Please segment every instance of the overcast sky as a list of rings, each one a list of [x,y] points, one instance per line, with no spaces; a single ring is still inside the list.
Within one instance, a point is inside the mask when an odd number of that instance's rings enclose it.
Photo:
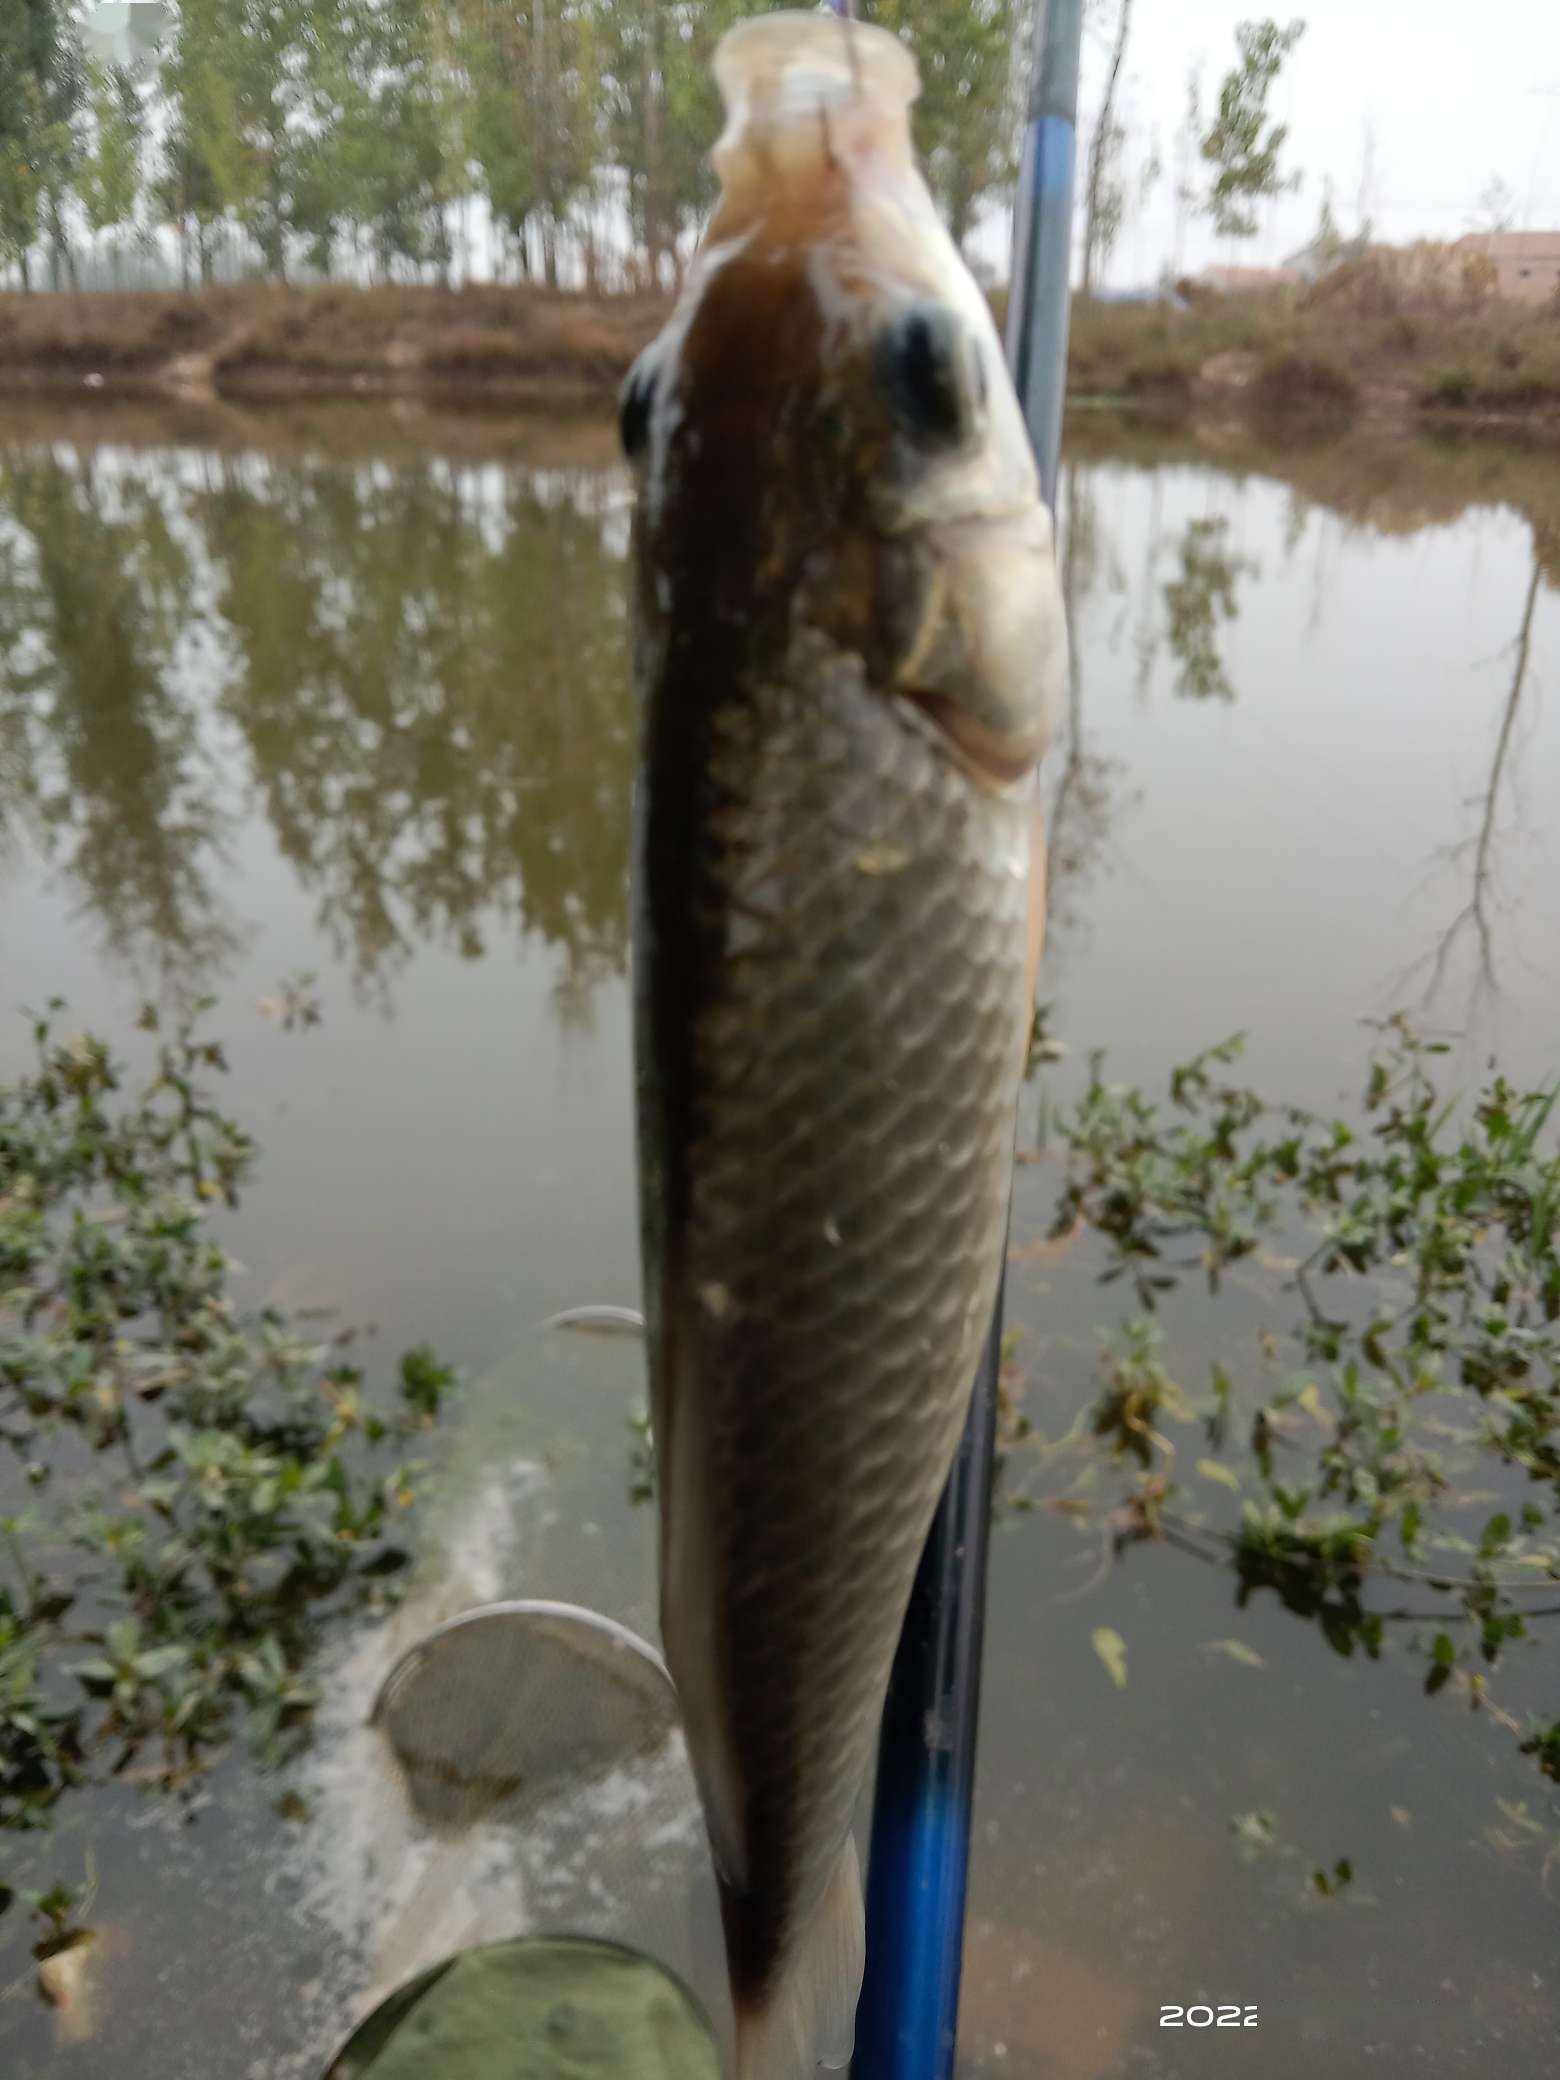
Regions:
[[[1514,193],[1518,226],[1560,229],[1560,0],[1303,0],[1299,7],[1272,9],[1280,22],[1299,16],[1307,27],[1273,91],[1273,113],[1291,126],[1286,163],[1304,175],[1299,192],[1263,209],[1263,230],[1235,255],[1242,263],[1267,264],[1305,241],[1316,224],[1325,178],[1331,176],[1335,210],[1346,232],[1356,225],[1366,124],[1374,130],[1374,171],[1367,203],[1379,236],[1399,244],[1420,237],[1455,238],[1471,227],[1480,192],[1497,173]],[[1201,65],[1204,110],[1216,102],[1219,81],[1235,60],[1235,23],[1265,13],[1264,6],[1196,0],[1135,0],[1121,104],[1139,162],[1156,143],[1165,168],[1144,209],[1127,227],[1106,278],[1118,287],[1150,281],[1169,258],[1175,240],[1175,135],[1183,116],[1188,65]],[[1080,114],[1080,142],[1085,144],[1106,71],[1107,35],[1090,33],[1086,43]],[[1190,271],[1228,254],[1204,221],[1188,227],[1182,265]],[[1114,27],[1117,0],[1098,0],[1104,31]]]

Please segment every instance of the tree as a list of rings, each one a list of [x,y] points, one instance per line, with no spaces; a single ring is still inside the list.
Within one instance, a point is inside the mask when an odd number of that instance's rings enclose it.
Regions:
[[[1309,250],[1315,261],[1317,274],[1327,272],[1337,261],[1350,242],[1343,234],[1332,206],[1332,184],[1329,176],[1324,182],[1317,226],[1310,242]]]
[[[1118,171],[1126,131],[1115,115],[1116,98],[1129,31],[1132,0],[1120,0],[1116,31],[1103,94],[1090,141],[1086,163],[1082,290],[1084,297],[1093,293],[1097,267],[1102,265],[1119,232],[1125,209],[1125,186]]]
[[[1517,197],[1511,187],[1498,175],[1492,175],[1478,196],[1475,214],[1471,220],[1474,229],[1494,234],[1510,231],[1515,226]]]
[[[89,67],[89,97],[94,133],[93,147],[83,160],[77,182],[78,193],[89,224],[94,231],[110,230],[133,219],[141,185],[141,152],[145,124],[140,96],[134,78],[123,68]]]
[[[227,161],[231,176],[223,198],[260,246],[268,273],[285,281],[295,162],[295,142],[290,120],[300,98],[299,75],[306,46],[314,31],[314,0],[221,0],[222,37],[241,150]]]
[[[1173,280],[1180,275],[1189,220],[1198,203],[1198,193],[1194,173],[1195,160],[1200,152],[1203,129],[1201,106],[1201,60],[1193,60],[1187,71],[1183,115],[1175,140],[1174,231],[1170,273]]]
[[[886,0],[871,9],[873,21],[902,35],[915,51],[922,88],[912,113],[913,130],[931,189],[942,208],[955,243],[963,246],[982,200],[1010,189],[1017,173],[1022,112],[1020,103],[1031,38],[1024,32],[1028,12],[1021,0]]]
[[[1222,81],[1216,118],[1201,140],[1201,156],[1215,169],[1205,207],[1220,234],[1238,239],[1255,235],[1258,221],[1249,204],[1298,185],[1298,175],[1281,175],[1278,160],[1288,134],[1287,125],[1267,122],[1268,97],[1285,60],[1304,32],[1304,23],[1296,19],[1283,29],[1272,19],[1239,23],[1236,34],[1239,62]]]
[[[581,0],[529,0],[519,6],[492,0],[457,0],[455,44],[464,82],[461,112],[466,151],[476,166],[493,213],[524,258],[528,224],[539,225],[547,280],[557,282],[558,239],[579,196],[589,185],[601,147],[598,23]]]
[[[453,254],[446,207],[466,182],[455,96],[463,85],[450,64],[443,12],[416,0],[343,0],[330,10],[313,11],[305,46],[300,97],[307,114],[292,148],[290,211],[294,227],[311,235],[316,258],[327,261],[340,222],[366,228],[381,272],[388,275],[401,259],[417,265],[431,261],[446,275]]]
[[[658,283],[667,264],[680,276],[679,234],[698,221],[714,201],[715,185],[707,154],[720,128],[720,104],[711,69],[714,48],[725,28],[747,11],[739,0],[713,0],[711,5],[694,5],[691,0],[603,0],[597,18],[609,147],[626,176],[629,219],[643,254],[645,280]]]
[[[87,76],[83,54],[74,32],[54,0],[54,43],[41,83],[43,109],[42,216],[48,239],[52,287],[58,289],[63,275],[76,287],[77,273],[67,227],[67,206],[83,147],[80,129],[86,108]]]
[[[595,278],[594,209],[622,201],[649,280],[680,276],[688,241],[716,197],[709,153],[722,119],[711,63],[720,34],[759,0],[321,0],[186,0],[95,17],[91,0],[0,0],[0,262],[16,264],[30,287],[42,237],[56,276],[75,273],[69,233],[83,219],[99,235],[136,221],[144,184],[152,220],[176,229],[184,281],[211,282],[223,231],[241,225],[269,273],[284,279],[300,240],[323,273],[346,244],[385,271],[431,265],[449,274],[454,205],[481,189],[503,243],[554,283],[570,238],[584,241],[587,280]],[[1033,0],[881,0],[876,18],[914,43],[923,87],[911,121],[930,184],[957,241],[965,241],[985,200],[1011,187],[1016,171]],[[1095,152],[1093,257],[1102,256],[1129,198],[1114,103]],[[162,70],[148,82],[150,48],[162,40]]]
[[[4,0],[0,7],[0,255],[19,264],[24,290],[31,287],[30,255],[42,221],[47,223],[57,272],[62,257],[68,261],[62,202],[70,174],[75,142],[71,125],[81,100],[82,66],[79,53],[68,33],[58,0]]]
[[[201,282],[210,282],[213,263],[211,232],[244,184],[234,63],[231,0],[182,0],[174,41],[161,81],[169,109],[162,142],[161,170],[154,190],[162,215],[178,232],[185,287],[190,283],[190,247],[193,240]]]
[[[1362,127],[1360,166],[1356,199],[1357,237],[1363,244],[1371,238],[1374,228],[1374,214],[1376,206],[1377,166],[1377,146],[1374,122],[1367,115]]]
[[[527,226],[541,199],[534,140],[528,126],[516,121],[515,114],[525,89],[529,40],[523,15],[515,8],[494,6],[490,0],[458,0],[455,28],[457,57],[463,77],[462,114],[464,150],[475,170],[495,225],[507,236],[523,268],[527,257]]]

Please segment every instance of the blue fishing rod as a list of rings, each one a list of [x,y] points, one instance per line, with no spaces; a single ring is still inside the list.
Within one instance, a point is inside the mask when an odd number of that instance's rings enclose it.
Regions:
[[[919,1567],[887,1694],[879,1747],[866,1905],[866,1970],[858,2012],[853,2080],[953,2080],[973,1802],[1003,1303],[1001,1284],[962,1440]],[[1035,454],[1044,498],[1054,512],[1068,336],[1070,252],[1082,0],[1039,0],[1032,81],[1015,219],[1006,347]],[[852,0],[833,0],[838,12],[853,12]]]

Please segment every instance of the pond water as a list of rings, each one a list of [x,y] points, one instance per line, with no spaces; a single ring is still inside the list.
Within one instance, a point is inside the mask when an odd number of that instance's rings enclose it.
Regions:
[[[270,417],[8,414],[0,434],[0,1075],[27,1058],[19,1008],[55,995],[131,1054],[136,1005],[208,992],[233,1065],[227,1098],[261,1144],[260,1176],[221,1231],[245,1267],[243,1296],[374,1326],[371,1364],[423,1339],[464,1369],[416,1590],[391,1627],[334,1641],[315,1749],[284,1784],[233,1760],[185,1805],[124,1782],[79,1801],[47,1842],[6,1843],[9,1868],[92,1872],[101,1947],[91,2024],[68,2027],[33,1998],[19,1912],[1,1925],[0,2064],[18,2080],[226,2080],[315,2074],[376,1985],[492,1924],[438,1915],[397,1870],[361,1721],[397,1646],[445,1611],[501,1593],[580,1600],[653,1632],[651,1516],[630,1503],[637,1348],[539,1335],[555,1309],[636,1298],[624,877],[633,752],[624,619],[628,496],[607,428],[342,408]],[[1054,855],[1044,1000],[1070,1058],[1045,1078],[1048,1103],[1075,1094],[1088,1050],[1156,1090],[1175,1061],[1244,1028],[1250,1078],[1279,1098],[1334,1108],[1358,1092],[1372,1018],[1402,1006],[1452,1036],[1465,1078],[1493,1054],[1521,1081],[1560,1070],[1560,546],[1551,455],[1360,440],[1288,449],[1084,421],[1070,428],[1061,502],[1076,653],[1069,734],[1048,763]],[[1560,2016],[1560,1800],[1506,1734],[1450,1695],[1427,1699],[1413,1660],[1342,1658],[1268,1596],[1236,1609],[1231,1577],[1173,1549],[1139,1547],[1115,1566],[1068,1515],[1042,1511],[1003,1522],[996,1535],[960,2072],[1067,2080],[1235,2072],[1527,2076],[1553,2067]],[[1058,1183],[1043,1161],[1020,1169],[1010,1297],[1031,1420],[1053,1437],[1093,1398],[1096,1331],[1128,1308],[1087,1251],[1039,1253]],[[1251,1308],[1181,1297],[1171,1339],[1189,1367],[1251,1335]],[[510,1918],[579,1921],[591,1885],[534,1853]],[[1552,1640],[1536,1626],[1502,1695],[1556,1713]],[[1161,2029],[1163,2003],[1255,2007],[1257,2031]],[[291,1031],[259,1006],[306,972],[322,1022]],[[1091,1642],[1106,1627],[1126,1643],[1128,1682],[1116,1688]],[[1262,1811],[1277,1846],[1243,1860],[1236,1817]],[[693,1840],[678,1822],[658,1882],[684,1887]],[[1305,1874],[1344,1857],[1354,1881],[1323,1899]]]

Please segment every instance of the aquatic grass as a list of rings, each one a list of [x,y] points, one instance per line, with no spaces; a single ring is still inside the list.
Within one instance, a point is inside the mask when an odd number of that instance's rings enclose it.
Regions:
[[[402,1539],[419,1480],[411,1454],[436,1422],[453,1374],[423,1347],[404,1355],[394,1396],[374,1395],[342,1336],[322,1343],[272,1307],[244,1313],[232,1291],[236,1268],[212,1225],[213,1212],[235,1205],[258,1160],[255,1140],[217,1105],[214,1080],[228,1067],[223,1047],[198,1029],[206,1004],[168,1032],[146,1011],[153,1067],[138,1086],[103,1039],[62,1030],[57,1002],[32,1020],[33,1067],[0,1088],[0,1500],[9,1512],[0,1522],[0,1829],[44,1827],[64,1800],[135,1765],[136,1781],[185,1789],[245,1729],[262,1760],[280,1759],[305,1735],[314,1701],[306,1669],[327,1617],[365,1599],[380,1599],[407,1556]],[[297,990],[284,1002],[283,1022],[312,1023]]]
[[[1050,1141],[1066,1166],[1050,1236],[1095,1236],[1103,1282],[1129,1281],[1138,1310],[1104,1342],[1094,1408],[1060,1455],[1042,1439],[1015,1440],[1003,1464],[1010,1499],[1037,1506],[1033,1475],[1044,1465],[1050,1505],[1105,1524],[1115,1550],[1166,1542],[1232,1571],[1239,1605],[1264,1592],[1319,1629],[1335,1652],[1375,1657],[1404,1639],[1422,1656],[1428,1693],[1454,1685],[1552,1775],[1560,1774],[1556,1728],[1517,1722],[1490,1688],[1506,1650],[1560,1610],[1560,1162],[1556,1086],[1522,1091],[1496,1069],[1469,1101],[1441,1087],[1445,1043],[1422,1036],[1400,1015],[1377,1027],[1356,1116],[1332,1119],[1268,1100],[1233,1078],[1241,1038],[1221,1041],[1171,1072],[1164,1101],[1107,1080],[1098,1054],[1075,1106],[1045,1105]],[[1255,1357],[1221,1350],[1202,1393],[1179,1380],[1159,1315],[1168,1298],[1193,1277],[1216,1298],[1236,1280],[1277,1318],[1261,1332]],[[1176,1431],[1200,1427],[1209,1450],[1190,1475],[1175,1449]],[[1101,1451],[1130,1481],[1101,1494],[1090,1471]]]

